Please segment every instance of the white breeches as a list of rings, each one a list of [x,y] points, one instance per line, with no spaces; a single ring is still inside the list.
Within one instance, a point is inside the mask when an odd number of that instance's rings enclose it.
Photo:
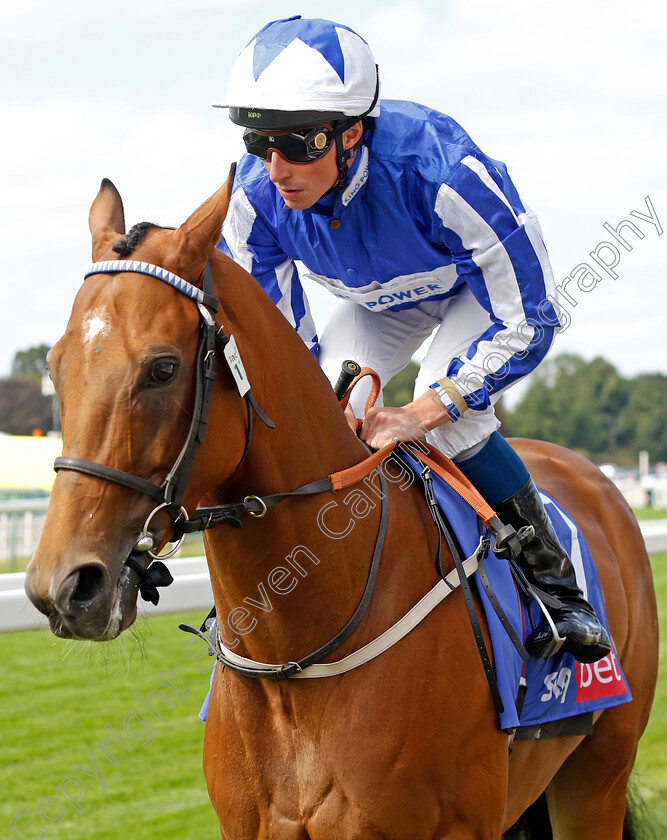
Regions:
[[[415,384],[414,394],[415,398],[426,392],[431,384],[445,375],[452,359],[465,353],[471,345],[492,323],[487,313],[468,289],[464,289],[450,299],[422,303],[416,307],[396,312],[390,311],[373,312],[348,301],[339,301],[322,334],[319,359],[322,368],[332,383],[336,382],[343,360],[351,359],[378,372],[383,385],[408,364],[414,354],[435,330],[435,334],[421,365]],[[492,405],[482,411],[468,410],[457,423],[447,422],[428,434],[426,439],[448,457],[453,458],[485,441],[500,425]],[[362,416],[369,387],[363,380],[353,393],[351,404],[357,416]],[[496,402],[497,395],[490,400]]]

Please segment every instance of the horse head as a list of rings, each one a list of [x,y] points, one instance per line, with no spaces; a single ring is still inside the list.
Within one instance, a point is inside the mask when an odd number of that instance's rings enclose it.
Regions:
[[[64,449],[43,533],[27,572],[26,589],[31,600],[49,619],[52,631],[61,637],[113,639],[135,620],[139,575],[131,572],[126,564],[131,555],[146,566],[147,555],[137,549],[158,549],[171,535],[181,505],[193,506],[222,476],[232,472],[243,455],[246,431],[246,407],[229,375],[218,378],[212,412],[224,419],[225,448],[217,452],[214,478],[203,446],[196,453],[197,469],[181,498],[168,497],[163,510],[155,506],[188,441],[197,394],[195,386],[204,316],[210,321],[215,313],[165,282],[128,270],[124,261],[114,273],[98,273],[95,269],[128,256],[144,265],[158,266],[181,283],[180,290],[200,290],[208,259],[241,284],[247,275],[215,248],[228,206],[232,177],[176,230],[140,223],[126,235],[122,199],[113,184],[105,179],[92,205],[89,219],[95,264],[76,297],[66,331],[48,355],[48,366],[60,401]],[[122,475],[139,478],[138,488],[122,479]],[[143,526],[150,516],[150,537]]]

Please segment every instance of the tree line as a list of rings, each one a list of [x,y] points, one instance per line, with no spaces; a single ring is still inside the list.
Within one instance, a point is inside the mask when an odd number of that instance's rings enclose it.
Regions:
[[[49,345],[43,344],[16,353],[12,363],[10,377],[0,381],[0,432],[15,435],[30,435],[37,430],[43,433],[53,430],[53,420],[52,399],[42,394],[42,377],[46,370],[46,356],[50,348]]]
[[[648,373],[629,378],[622,377],[613,365],[601,357],[588,361],[575,354],[564,354],[547,360],[528,378],[526,391],[511,411],[501,401],[497,408],[504,436],[536,438],[559,444],[578,451],[597,462],[612,461],[626,465],[636,465],[638,452],[648,450],[651,463],[667,460],[667,376],[661,373]],[[412,364],[392,380],[384,390],[386,405],[401,405],[411,399],[412,387],[418,367]]]
[[[635,464],[640,450],[648,450],[651,462],[667,461],[667,376],[661,373],[648,373],[629,378],[622,377],[613,365],[601,357],[588,361],[575,354],[563,354],[546,361],[529,377],[524,395],[511,411],[500,402],[498,409],[504,435],[543,439],[580,451],[598,463],[609,459],[622,464]],[[49,345],[41,345],[16,353],[9,379],[0,380],[0,431],[11,434],[31,434],[34,429],[51,430],[53,425],[51,398],[42,394],[42,377],[46,370],[45,360]],[[412,362],[384,388],[385,405],[402,405],[410,401],[418,366]]]
[[[588,363],[576,355],[565,354],[545,362],[533,375],[529,388],[509,416],[508,424],[511,435],[541,438],[581,451],[598,461],[611,460],[636,464],[638,452],[648,450],[651,462],[667,461],[667,376],[660,373],[648,373],[629,378],[622,377],[610,363],[599,356]]]

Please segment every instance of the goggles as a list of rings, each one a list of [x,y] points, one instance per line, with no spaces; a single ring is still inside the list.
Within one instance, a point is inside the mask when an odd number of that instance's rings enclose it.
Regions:
[[[327,126],[317,126],[298,130],[287,134],[278,134],[272,135],[260,134],[249,128],[245,130],[243,137],[248,153],[258,157],[263,160],[267,160],[271,149],[275,150],[292,163],[308,163],[317,159],[327,152],[335,136],[335,132]]]

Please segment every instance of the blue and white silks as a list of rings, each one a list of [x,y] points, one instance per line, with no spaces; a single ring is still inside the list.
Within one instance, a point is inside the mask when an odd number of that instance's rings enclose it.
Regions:
[[[297,211],[286,208],[261,160],[245,154],[237,169],[232,199],[219,246],[255,277],[310,348],[316,352],[318,339],[294,261],[302,261],[310,277],[336,295],[373,311],[407,309],[423,301],[450,298],[466,285],[491,317],[493,324],[475,339],[466,352],[451,360],[442,374],[452,380],[470,408],[480,410],[489,405],[489,398],[532,371],[544,357],[560,324],[555,286],[537,218],[521,201],[504,165],[486,156],[453,119],[416,103],[382,100],[382,110],[356,156],[345,191],[328,194],[310,209]]]

